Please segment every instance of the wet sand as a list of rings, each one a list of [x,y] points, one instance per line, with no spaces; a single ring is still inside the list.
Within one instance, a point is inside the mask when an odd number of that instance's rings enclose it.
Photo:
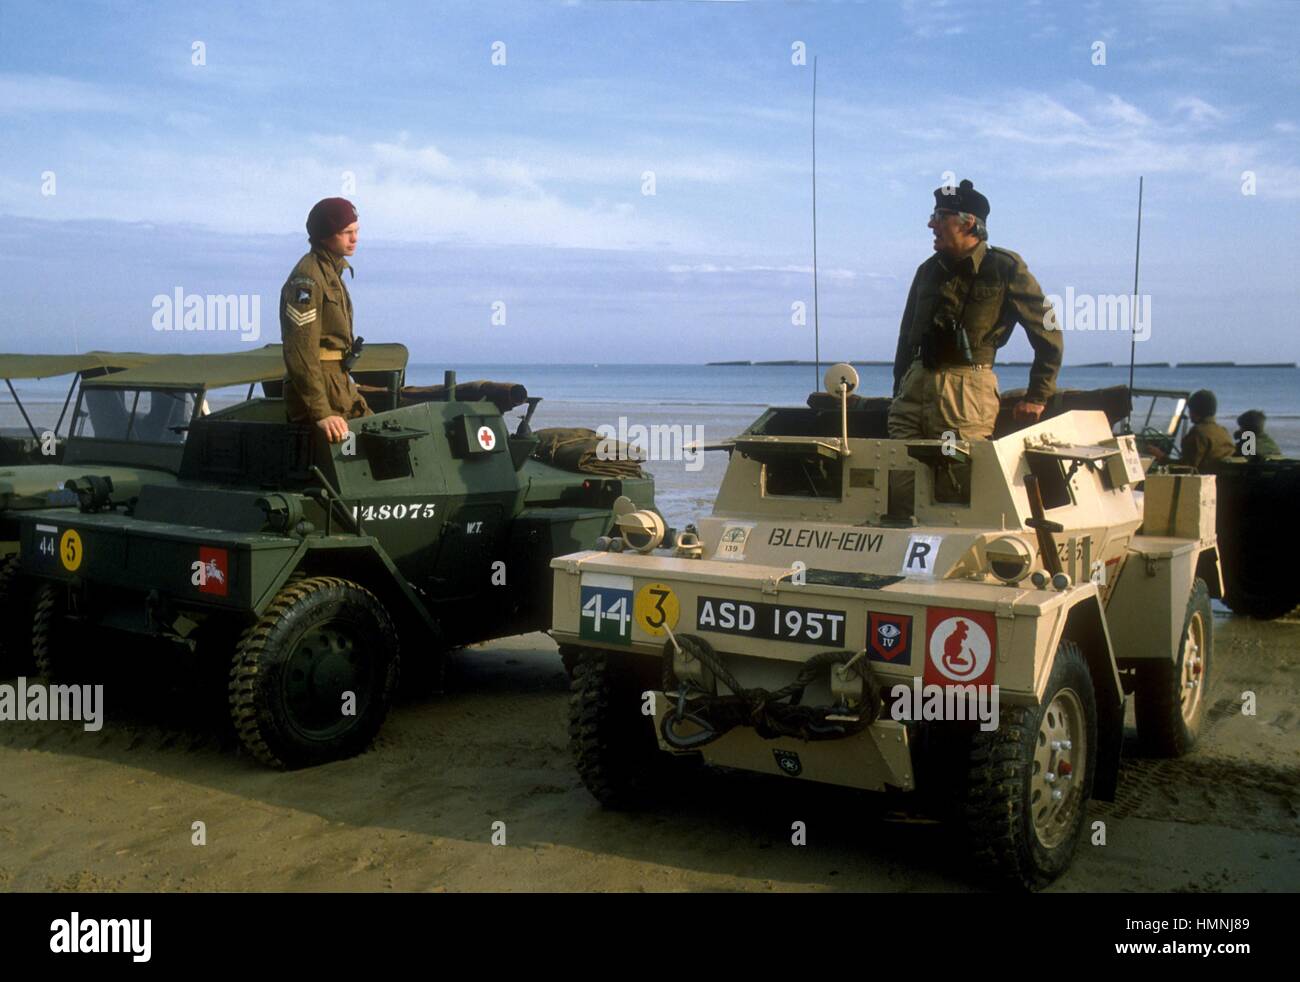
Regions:
[[[140,700],[116,683],[106,690],[107,720],[98,734],[70,722],[0,722],[0,890],[151,891],[677,891],[963,891],[978,889],[945,827],[899,813],[891,799],[776,778],[720,773],[656,810],[626,815],[601,809],[578,781],[567,751],[567,683],[551,640],[536,633],[454,653],[445,695],[404,695],[372,750],[354,759],[291,774],[266,770],[242,753],[190,696]],[[1292,891],[1300,889],[1300,622],[1262,623],[1218,615],[1208,723],[1196,752],[1180,761],[1157,761],[1136,756],[1131,713],[1120,794],[1115,804],[1092,803],[1089,818],[1106,822],[1106,845],[1082,844],[1072,870],[1053,886],[1054,891]],[[1242,715],[1240,695],[1248,689],[1257,695],[1258,715]],[[791,845],[793,821],[807,823],[807,846]],[[205,822],[207,845],[191,844],[195,821]],[[496,822],[505,822],[505,845],[491,843]]]

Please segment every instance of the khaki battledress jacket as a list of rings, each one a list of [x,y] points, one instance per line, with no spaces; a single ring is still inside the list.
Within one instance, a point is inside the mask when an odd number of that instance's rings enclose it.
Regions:
[[[342,358],[353,346],[353,313],[351,300],[342,278],[342,271],[350,267],[346,260],[322,248],[315,248],[299,260],[282,288],[280,303],[281,336],[287,375],[284,394],[288,419],[294,422],[313,422],[336,415],[347,419],[372,414],[349,374],[343,369]]]
[[[971,253],[957,261],[936,253],[919,266],[911,287],[900,326],[894,366],[895,398],[888,418],[891,438],[939,438],[948,430],[965,439],[987,438],[992,433],[999,408],[999,390],[993,368],[997,350],[1006,344],[1017,322],[1024,327],[1035,353],[1026,399],[1044,404],[1053,393],[1063,354],[1063,336],[1049,317],[1040,286],[1019,254],[981,242]],[[960,345],[958,327],[962,328],[968,346]]]
[[[1201,420],[1193,425],[1183,438],[1180,447],[1180,456],[1177,463],[1201,470],[1221,459],[1234,456],[1237,451],[1231,437],[1226,429],[1217,423],[1213,416]]]

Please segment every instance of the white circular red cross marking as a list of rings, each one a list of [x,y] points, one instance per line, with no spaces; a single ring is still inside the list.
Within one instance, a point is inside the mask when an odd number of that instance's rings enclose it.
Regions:
[[[945,677],[957,682],[964,682],[981,677],[991,661],[992,649],[990,640],[984,628],[969,618],[958,616],[951,616],[942,621],[931,634],[928,655],[935,668]]]
[[[490,426],[484,425],[479,428],[477,432],[477,439],[481,448],[485,450],[490,450],[494,447],[496,440],[494,431]]]

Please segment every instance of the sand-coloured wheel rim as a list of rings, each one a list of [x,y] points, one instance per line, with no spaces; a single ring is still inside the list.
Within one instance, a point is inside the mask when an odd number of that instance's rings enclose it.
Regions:
[[[1193,725],[1199,711],[1203,696],[1204,653],[1205,647],[1205,623],[1200,611],[1193,611],[1183,643],[1180,677],[1180,702],[1182,718],[1189,727]]]
[[[1081,699],[1073,689],[1061,688],[1044,710],[1037,735],[1029,791],[1029,809],[1035,836],[1044,848],[1052,849],[1067,841],[1074,829],[1078,812],[1083,804],[1083,785],[1087,764],[1087,724]]]

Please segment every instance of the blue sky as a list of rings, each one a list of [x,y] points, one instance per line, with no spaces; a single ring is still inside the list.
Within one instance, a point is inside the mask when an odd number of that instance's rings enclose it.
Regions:
[[[185,292],[261,295],[263,340],[277,340],[277,290],[305,246],[301,224],[315,199],[340,193],[350,172],[362,228],[352,288],[359,334],[407,343],[417,361],[656,362],[812,357],[811,328],[791,325],[791,303],[812,301],[809,130],[812,55],[818,55],[818,238],[822,351],[834,357],[890,358],[910,278],[931,247],[925,221],[944,173],[970,178],[991,199],[990,241],[1022,253],[1048,293],[1127,293],[1131,287],[1137,177],[1146,175],[1142,289],[1152,295],[1152,332],[1139,359],[1299,360],[1300,3],[1045,3],[884,2],[860,4],[694,3],[266,4],[0,3],[0,349],[27,351],[104,347],[183,351],[237,347],[234,335],[154,332],[152,297]],[[1125,335],[1075,332],[1066,337],[1067,363],[1127,358]],[[808,66],[792,65],[793,43],[806,44]],[[495,301],[506,303],[506,324],[491,323]],[[505,44],[505,65],[492,65],[493,43]],[[1244,171],[1255,174],[1255,194],[1242,194]],[[654,172],[655,195],[642,194],[644,172]],[[193,65],[193,42],[203,43],[206,64]],[[1105,43],[1105,65],[1093,65],[1095,42]],[[1028,356],[1018,337],[1004,358]]]

